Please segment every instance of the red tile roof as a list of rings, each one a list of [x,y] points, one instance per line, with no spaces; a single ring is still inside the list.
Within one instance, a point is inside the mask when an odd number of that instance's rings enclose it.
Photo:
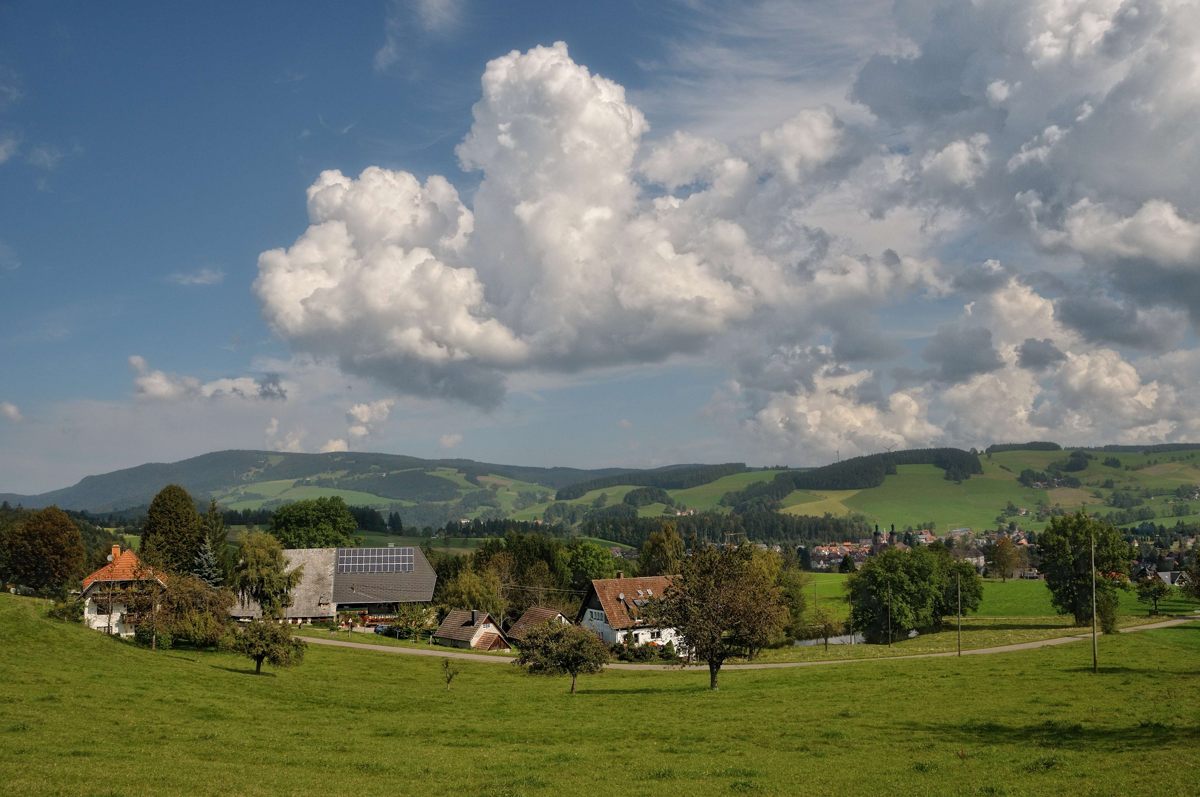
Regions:
[[[595,593],[607,617],[608,625],[614,629],[627,629],[641,624],[641,615],[645,602],[650,599],[663,597],[674,576],[649,576],[630,578],[600,579],[592,581],[591,588]],[[585,597],[584,606],[590,601]]]
[[[165,575],[160,573],[149,567],[142,564],[134,551],[130,549],[123,551],[114,544],[112,554],[112,559],[108,564],[92,573],[83,579],[82,585],[84,592],[93,584],[99,582],[110,582],[133,581],[154,579],[165,585]]]

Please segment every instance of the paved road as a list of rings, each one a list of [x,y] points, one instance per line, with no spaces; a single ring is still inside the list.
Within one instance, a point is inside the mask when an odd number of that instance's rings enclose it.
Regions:
[[[452,649],[441,650],[392,646],[307,637],[301,637],[306,641],[316,644],[396,654],[444,658],[494,664],[505,664],[514,661],[511,657],[460,652]],[[957,651],[903,655],[899,656],[789,662],[749,663],[724,665],[723,670],[763,670],[847,664],[869,661],[886,661],[954,657]],[[963,656],[988,655],[1062,645],[1088,639],[1089,632],[1074,635],[986,648],[963,650]],[[610,663],[607,668],[618,670],[678,671],[682,669],[707,670],[706,665],[690,665],[683,667],[668,665],[624,663]],[[1125,633],[1172,627],[1199,620],[1200,616],[1179,618],[1121,629]]]

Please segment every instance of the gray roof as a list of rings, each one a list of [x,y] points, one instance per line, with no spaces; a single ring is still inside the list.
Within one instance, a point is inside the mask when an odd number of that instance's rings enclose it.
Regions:
[[[449,612],[434,634],[434,638],[446,639],[465,642],[470,642],[479,627],[486,623],[491,623],[504,640],[504,635],[500,630],[499,625],[487,612],[458,609]]]
[[[334,587],[334,568],[336,548],[311,548],[307,549],[286,549],[284,553],[289,571],[303,566],[300,582],[292,591],[292,605],[285,610],[285,618],[300,618],[333,617],[336,613],[333,599]],[[261,608],[255,600],[237,603],[232,612],[235,617],[261,617]]]
[[[389,603],[406,602],[428,602],[432,600],[437,576],[432,566],[418,547],[413,547],[412,571],[380,572],[335,572],[333,578],[333,601],[338,604]]]
[[[419,548],[413,548],[412,570],[407,571],[385,572],[337,572],[338,548],[312,548],[307,549],[288,549],[284,551],[289,570],[303,566],[301,580],[292,593],[292,605],[285,610],[285,618],[311,618],[334,617],[338,605],[432,601],[437,575]],[[238,602],[231,613],[234,617],[261,617],[261,609],[256,601]]]

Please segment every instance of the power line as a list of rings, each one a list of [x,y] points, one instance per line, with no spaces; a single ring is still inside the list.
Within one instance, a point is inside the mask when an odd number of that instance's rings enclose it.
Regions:
[[[556,588],[540,586],[513,584],[501,584],[505,588],[513,588],[566,593],[580,595],[587,595],[587,590],[579,590]]]

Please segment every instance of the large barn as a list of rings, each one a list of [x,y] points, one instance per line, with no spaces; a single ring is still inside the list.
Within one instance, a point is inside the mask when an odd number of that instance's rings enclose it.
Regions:
[[[407,547],[288,549],[284,551],[289,570],[303,567],[300,583],[292,590],[292,605],[285,610],[285,619],[296,623],[331,620],[340,612],[354,611],[370,614],[390,614],[398,603],[431,602],[436,584],[436,574],[420,548]],[[261,608],[252,600],[235,605],[232,614],[239,618],[261,617]]]

